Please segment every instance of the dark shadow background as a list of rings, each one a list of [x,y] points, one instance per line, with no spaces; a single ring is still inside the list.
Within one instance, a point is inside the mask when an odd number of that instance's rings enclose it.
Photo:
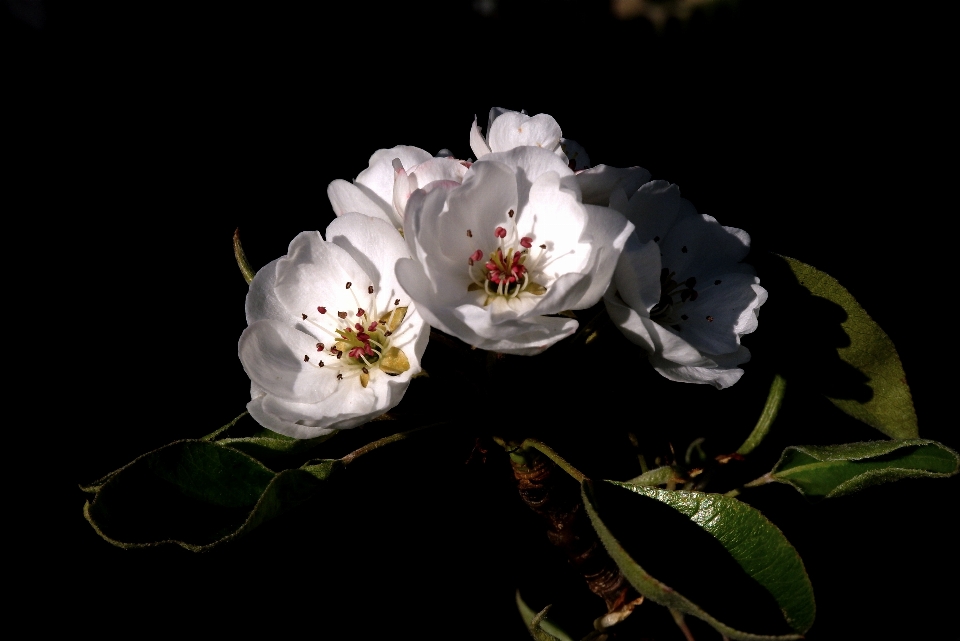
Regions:
[[[520,506],[502,457],[472,453],[476,435],[467,428],[372,456],[318,504],[287,515],[233,546],[199,556],[176,549],[121,551],[101,541],[81,517],[84,496],[76,488],[171,440],[207,434],[243,410],[249,383],[236,357],[246,287],[233,262],[230,237],[238,226],[255,267],[280,256],[298,231],[324,228],[332,217],[324,190],[334,178],[353,179],[374,150],[402,143],[469,156],[468,133],[473,116],[496,106],[550,113],[598,164],[643,166],[678,185],[699,210],[752,234],[754,248],[777,251],[815,265],[839,279],[896,342],[910,382],[923,436],[957,447],[956,423],[938,386],[953,358],[949,288],[940,267],[950,250],[942,183],[930,149],[949,146],[943,41],[934,27],[945,20],[932,7],[896,9],[871,3],[722,2],[657,30],[647,19],[615,20],[604,2],[504,0],[487,16],[466,1],[324,6],[243,2],[30,5],[9,0],[3,18],[5,82],[13,109],[3,119],[11,165],[5,177],[8,244],[18,257],[13,291],[52,343],[30,366],[57,382],[31,400],[32,424],[52,426],[66,478],[14,525],[37,558],[56,558],[55,572],[30,589],[55,589],[84,613],[70,622],[111,638],[158,628],[220,635],[238,632],[342,638],[526,639],[512,603],[515,586],[572,611],[594,612],[590,595],[562,601],[577,586],[552,557],[536,521]],[[818,599],[818,619],[808,639],[926,637],[947,623],[957,569],[952,514],[958,482],[906,481],[812,507],[788,486],[759,488],[748,498],[785,532],[807,564]],[[584,404],[573,419],[638,403],[690,414],[708,438],[734,441],[748,430],[764,394],[759,353],[742,382],[727,392],[671,383],[644,369],[637,373],[637,395]],[[775,429],[785,442],[842,442],[880,437],[817,398],[791,390]],[[680,639],[669,623],[651,616],[651,638]],[[496,406],[493,417],[526,419],[524,407]],[[557,438],[603,427],[571,420]],[[50,467],[40,452],[22,462],[35,471]],[[779,454],[772,448],[756,452],[771,466]]]

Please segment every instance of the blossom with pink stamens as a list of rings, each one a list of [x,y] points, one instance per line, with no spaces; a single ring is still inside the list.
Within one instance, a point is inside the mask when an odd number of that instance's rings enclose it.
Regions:
[[[618,257],[633,227],[620,213],[608,207],[582,204],[574,173],[558,155],[536,146],[519,146],[505,152],[487,154],[468,169],[461,184],[434,183],[413,193],[407,204],[404,233],[412,258],[399,260],[396,269],[399,280],[430,324],[481,349],[517,354],[535,354],[577,330],[577,321],[557,315],[562,311],[588,308],[599,301],[608,285]]]

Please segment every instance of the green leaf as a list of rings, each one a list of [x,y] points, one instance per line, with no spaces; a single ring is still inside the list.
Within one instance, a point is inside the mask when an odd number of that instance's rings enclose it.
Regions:
[[[786,448],[780,460],[765,479],[791,485],[806,496],[829,498],[849,494],[870,486],[906,478],[929,477],[947,477],[957,473],[960,460],[956,452],[936,442],[922,439],[880,441],[828,446],[793,446]]]
[[[311,439],[296,439],[263,428],[252,421],[240,421],[249,414],[244,412],[229,423],[201,439],[240,451],[268,464],[277,464],[289,462],[292,457],[307,452],[338,433],[335,432]]]
[[[84,507],[84,515],[97,532],[110,543],[127,549],[173,543],[194,551],[202,551],[246,533],[266,521],[314,496],[323,486],[322,482],[341,466],[340,461],[322,461],[310,466],[275,473],[252,457],[229,447],[200,440],[186,440],[175,442],[143,455],[106,477],[101,484],[86,488],[96,494]]]
[[[671,466],[664,466],[647,471],[639,476],[624,482],[625,484],[652,487],[659,485],[665,484],[676,478],[677,474]]]
[[[830,401],[846,413],[893,438],[917,438],[918,434],[917,419],[901,362],[892,341],[843,286],[836,279],[811,266],[791,258],[783,257],[800,284],[816,297],[820,297],[841,307],[846,314],[846,319],[841,322],[841,327],[849,338],[849,344],[837,348],[840,359],[867,377],[864,382],[872,393],[864,398],[851,398],[827,395]]]
[[[737,500],[720,495],[688,491],[669,491],[609,481],[583,482],[582,495],[589,517],[607,550],[631,584],[648,599],[702,619],[729,638],[748,641],[798,639],[813,624],[815,609],[812,587],[797,552],[778,529],[757,510]]]
[[[545,616],[550,606],[537,613],[524,602],[518,589],[516,593],[516,603],[524,623],[531,634],[536,641],[574,641],[571,637]]]

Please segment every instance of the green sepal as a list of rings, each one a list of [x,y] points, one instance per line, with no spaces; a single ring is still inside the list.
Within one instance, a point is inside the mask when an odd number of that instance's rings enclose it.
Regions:
[[[798,554],[782,533],[757,510],[731,497],[688,491],[669,491],[609,481],[584,481],[581,492],[587,512],[606,549],[632,586],[650,600],[702,619],[729,638],[748,641],[800,639],[812,624],[816,613],[812,587]]]
[[[789,484],[806,496],[828,498],[850,494],[870,486],[907,478],[930,477],[947,477],[956,474],[960,465],[960,458],[956,452],[935,441],[923,439],[866,442],[827,446],[792,446],[785,449],[778,463],[764,479]]]
[[[915,438],[919,436],[916,414],[903,368],[893,342],[852,296],[836,279],[813,267],[792,258],[782,257],[800,285],[814,296],[799,300],[799,307],[792,310],[795,322],[800,325],[813,319],[822,322],[821,318],[831,311],[816,301],[818,297],[842,308],[842,313],[837,309],[839,324],[848,339],[835,346],[842,362],[856,370],[861,378],[856,389],[863,389],[862,393],[850,394],[851,389],[823,389],[826,397],[842,411],[893,438]],[[793,341],[805,338],[794,334]]]
[[[571,637],[549,620],[546,616],[551,606],[547,606],[538,613],[528,606],[523,600],[518,589],[516,593],[516,603],[524,623],[532,637],[536,641],[574,641]]]
[[[185,440],[175,442],[143,455],[88,488],[96,494],[84,507],[84,515],[100,536],[117,547],[136,548],[172,543],[193,551],[204,551],[249,532],[266,521],[316,495],[324,485],[323,481],[342,466],[339,460],[320,461],[300,469],[291,469],[275,473],[253,457],[229,447],[200,440]]]

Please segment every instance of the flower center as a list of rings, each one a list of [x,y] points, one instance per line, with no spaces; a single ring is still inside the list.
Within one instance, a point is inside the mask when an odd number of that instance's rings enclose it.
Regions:
[[[698,293],[694,288],[696,284],[696,277],[691,277],[680,283],[675,280],[676,274],[667,268],[663,268],[660,275],[661,291],[659,302],[650,310],[650,318],[659,324],[681,331],[680,322],[687,319],[686,315],[682,314],[680,310],[687,301],[693,301],[697,299]]]
[[[409,362],[403,351],[391,344],[391,338],[400,328],[407,311],[407,306],[400,306],[400,299],[395,299],[392,307],[379,314],[372,284],[366,289],[370,296],[365,309],[354,291],[353,293],[357,308],[355,312],[338,311],[334,317],[323,305],[317,307],[317,313],[312,315],[301,313],[302,319],[331,337],[329,344],[320,341],[316,345],[317,352],[330,357],[326,363],[322,356],[311,359],[309,355],[303,355],[304,362],[313,363],[319,368],[331,366],[338,370],[337,379],[358,377],[362,386],[367,388],[372,369],[379,369],[389,375],[398,375],[409,369]],[[346,289],[351,290],[352,283],[346,282]]]
[[[476,291],[483,290],[486,295],[484,306],[490,303],[495,297],[516,298],[523,294],[540,296],[547,292],[546,287],[534,280],[539,277],[539,270],[547,246],[543,243],[532,253],[533,241],[531,237],[524,236],[517,241],[507,242],[508,233],[505,227],[499,226],[494,229],[494,236],[497,240],[498,247],[489,253],[487,261],[483,262],[484,250],[478,249],[468,257],[468,272],[472,281],[468,286],[467,291]],[[515,227],[511,236],[515,239],[517,235]],[[514,213],[511,209],[508,215],[511,219]],[[472,231],[468,230],[467,235],[472,238]]]

